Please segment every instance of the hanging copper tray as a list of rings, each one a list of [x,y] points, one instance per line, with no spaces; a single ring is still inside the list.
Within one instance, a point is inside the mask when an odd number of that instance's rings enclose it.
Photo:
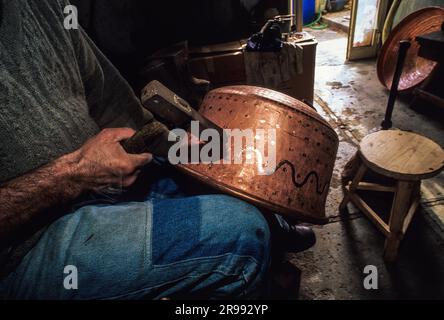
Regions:
[[[436,67],[437,63],[418,56],[420,45],[415,39],[417,36],[437,31],[439,31],[444,20],[444,9],[437,7],[429,7],[417,11],[409,15],[396,26],[392,31],[389,37],[382,48],[381,53],[378,59],[377,68],[378,77],[380,81],[387,89],[391,88],[393,78],[396,65],[400,40],[410,40],[412,45],[407,54],[406,61],[399,85],[399,92],[407,91],[417,86],[427,78]]]
[[[328,193],[339,142],[337,134],[327,122],[313,109],[304,103],[286,95],[269,89],[249,86],[233,86],[216,89],[208,93],[199,109],[200,113],[224,129],[257,130],[276,129],[276,140],[270,140],[276,147],[276,170],[270,175],[258,175],[259,166],[257,161],[253,164],[197,164],[179,165],[178,169],[219,190],[246,200],[259,207],[306,221],[316,223],[325,223],[327,219],[325,213],[326,198]],[[270,138],[266,135],[265,142]]]

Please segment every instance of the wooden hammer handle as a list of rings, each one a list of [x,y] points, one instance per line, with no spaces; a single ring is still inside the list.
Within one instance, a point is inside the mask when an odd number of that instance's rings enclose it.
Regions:
[[[157,156],[167,157],[169,149],[176,141],[168,141],[169,133],[170,133],[167,127],[161,123],[157,121],[153,121],[148,123],[142,128],[134,134],[135,135],[127,140],[120,142],[127,153],[133,154],[150,153]]]

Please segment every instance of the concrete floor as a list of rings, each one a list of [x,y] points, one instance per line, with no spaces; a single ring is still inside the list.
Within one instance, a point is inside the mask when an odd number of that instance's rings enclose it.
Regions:
[[[422,207],[417,213],[400,248],[398,261],[392,265],[385,264],[382,258],[384,238],[373,225],[354,208],[350,207],[351,214],[344,216],[339,216],[338,207],[343,196],[340,180],[340,174],[344,165],[355,152],[357,144],[367,134],[378,129],[383,117],[388,97],[388,93],[379,82],[376,75],[375,59],[356,62],[345,62],[346,34],[327,29],[320,31],[307,30],[316,36],[319,42],[317,59],[315,91],[316,95],[316,108],[332,125],[337,131],[340,138],[340,146],[329,197],[327,203],[327,213],[331,221],[327,225],[314,227],[318,240],[317,246],[301,254],[289,254],[287,258],[302,271],[301,286],[298,299],[444,299],[444,223],[444,208],[443,175],[424,183]],[[395,127],[406,130],[412,130],[427,136],[444,146],[444,130],[443,113],[428,105],[425,109],[413,108],[408,105],[408,97],[396,104],[393,120]],[[363,285],[364,275],[363,270],[366,265],[373,265],[378,268],[379,290],[365,290]],[[377,193],[368,196],[375,200],[376,207],[391,202]]]

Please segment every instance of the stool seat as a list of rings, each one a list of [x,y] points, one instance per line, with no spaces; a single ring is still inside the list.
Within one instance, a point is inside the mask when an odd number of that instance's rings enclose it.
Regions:
[[[429,139],[420,135],[409,132],[397,130],[384,130],[366,136],[362,141],[359,149],[360,155],[367,167],[376,172],[385,176],[400,180],[416,181],[433,177],[439,173],[444,167],[444,152],[441,146]]]

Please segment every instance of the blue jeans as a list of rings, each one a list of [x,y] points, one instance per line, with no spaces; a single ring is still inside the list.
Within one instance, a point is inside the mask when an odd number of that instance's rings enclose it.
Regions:
[[[13,299],[160,299],[164,297],[177,298],[255,298],[261,293],[270,260],[270,232],[264,217],[255,207],[229,196],[219,195],[183,196],[172,178],[163,178],[154,183],[148,198],[140,202],[88,205],[60,218],[49,227],[37,244],[25,257],[17,269],[0,284],[0,296]],[[64,268],[69,265],[76,266],[78,278],[78,290],[67,290],[63,282],[69,274],[64,274]]]

